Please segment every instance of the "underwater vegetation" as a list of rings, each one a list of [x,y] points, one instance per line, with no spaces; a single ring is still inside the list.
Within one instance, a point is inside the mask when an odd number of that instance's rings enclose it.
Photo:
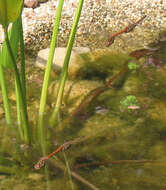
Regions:
[[[125,97],[124,100],[123,100],[120,102],[122,107],[122,109],[130,111],[132,110],[136,110],[140,108],[139,103],[135,96],[131,95],[129,95]]]
[[[29,85],[26,89],[25,81],[26,77],[23,61],[19,68],[16,61],[12,55],[10,46],[11,40],[6,37],[6,44],[5,48],[11,56],[13,64],[11,68],[15,67],[14,74],[16,81],[16,95],[11,97],[6,96],[4,87],[2,92],[5,109],[6,120],[0,119],[0,142],[1,146],[0,155],[0,189],[19,189],[67,189],[106,189],[128,189],[144,190],[147,189],[164,190],[166,186],[166,174],[165,176],[166,158],[166,122],[165,118],[166,110],[166,105],[165,101],[166,93],[166,74],[165,70],[166,56],[166,41],[159,41],[156,49],[146,49],[136,50],[128,54],[120,52],[112,51],[108,49],[92,51],[81,55],[85,62],[80,71],[80,74],[77,80],[67,80],[68,65],[83,1],[79,0],[78,9],[67,48],[68,49],[64,65],[61,76],[54,81],[50,80],[50,74],[52,59],[54,53],[63,1],[60,1],[51,45],[51,49],[44,77],[42,72],[33,71],[32,67],[28,68]],[[132,25],[125,28],[126,29],[109,37],[109,44],[119,34],[125,32],[131,32],[144,17]],[[12,86],[8,91],[12,94],[14,87],[12,70],[8,74],[9,79],[5,81],[8,87],[8,82]],[[10,20],[10,14],[5,14],[9,19],[0,20],[1,24],[7,29],[9,23],[15,20]],[[0,70],[4,74],[8,73],[1,64]],[[35,80],[31,80],[33,73],[37,74]],[[5,80],[1,79],[1,88]],[[9,107],[8,100],[11,102]]]
[[[55,129],[55,134],[57,139],[64,135],[67,138],[80,136],[84,139],[66,152],[69,158],[70,166],[83,175],[85,174],[88,179],[100,189],[115,189],[119,188],[130,189],[134,188],[139,189],[145,189],[149,188],[156,189],[165,189],[165,184],[161,179],[165,179],[164,173],[166,152],[164,148],[165,146],[166,124],[165,115],[166,111],[165,96],[165,82],[166,77],[165,70],[165,65],[159,68],[153,65],[146,65],[147,56],[131,66],[133,70],[129,70],[129,64],[122,63],[118,65],[113,62],[106,70],[107,61],[112,59],[106,59],[105,55],[112,57],[111,52],[103,50],[103,55],[99,50],[99,55],[94,51],[94,58],[91,53],[83,56],[91,63],[98,66],[100,60],[100,68],[103,63],[104,70],[100,69],[94,67],[94,71],[98,70],[99,74],[93,73],[93,65],[90,65],[91,69],[91,74],[86,76],[90,76],[90,81],[102,79],[107,83],[110,79],[110,86],[104,86],[104,84],[91,91],[74,111],[70,113],[70,120],[66,119],[62,123],[59,128]],[[80,96],[80,91],[78,88],[78,95],[71,92],[68,96],[68,101],[74,97]],[[105,79],[99,72],[107,74]],[[127,72],[120,72],[124,71],[123,64],[124,64]],[[101,112],[96,111],[100,106]],[[81,189],[86,189],[82,184]],[[158,55],[159,51],[154,53]],[[85,83],[89,83],[88,79]],[[81,90],[84,86],[80,86]],[[82,75],[84,80],[85,75]],[[123,80],[118,80],[122,77]],[[69,108],[65,107],[64,110]]]

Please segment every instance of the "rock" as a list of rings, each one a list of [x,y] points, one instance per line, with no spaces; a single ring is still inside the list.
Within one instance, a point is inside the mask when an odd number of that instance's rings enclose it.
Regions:
[[[41,174],[35,173],[31,173],[28,175],[28,179],[37,181],[42,180],[44,176]]]
[[[87,79],[87,78],[90,79],[98,78],[106,80],[107,77],[114,76],[124,67],[124,64],[128,62],[133,60],[134,64],[135,62],[135,58],[131,57],[127,54],[115,50],[105,49],[98,49],[96,50],[88,52],[90,53],[84,54],[84,58],[86,61],[82,70],[81,68],[80,75],[81,77]]]
[[[75,82],[68,80],[67,80],[65,85],[64,92],[64,97],[63,104],[67,106],[68,106],[68,111],[71,112],[79,105],[89,92],[95,89],[96,88],[100,87],[102,84],[102,82],[100,81],[95,81],[89,80],[91,81],[85,80],[80,80],[76,82]],[[53,81],[50,85],[48,90],[49,96],[48,102],[52,105],[50,106],[54,106],[55,98],[57,94],[58,83],[57,81]]]
[[[38,0],[25,0],[24,2],[24,6],[28,8],[36,8],[38,4]]]
[[[16,95],[14,91],[9,94],[9,99],[15,102],[16,100]]]
[[[74,79],[75,78],[79,75],[79,72],[84,63],[84,61],[80,54],[86,53],[90,51],[90,49],[85,47],[74,47],[72,51],[69,64],[69,68],[68,73],[70,78]],[[66,53],[66,48],[60,48],[60,47],[55,49],[55,55],[53,61],[53,69],[56,74],[59,74],[63,66],[64,60]],[[45,69],[46,64],[48,57],[49,52],[49,48],[45,49],[44,49],[40,51],[39,52],[37,57],[36,64],[37,66],[43,69]]]

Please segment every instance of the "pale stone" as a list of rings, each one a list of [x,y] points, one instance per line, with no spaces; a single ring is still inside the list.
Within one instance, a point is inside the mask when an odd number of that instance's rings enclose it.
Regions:
[[[35,173],[31,173],[28,175],[28,179],[34,180],[37,181],[42,180],[44,176],[41,174]]]
[[[82,66],[84,65],[84,61],[80,54],[86,53],[90,51],[90,49],[85,47],[77,47],[73,48],[70,59],[68,73],[70,78],[76,78],[79,74],[79,72]],[[56,48],[55,51],[53,62],[53,69],[56,74],[59,74],[63,66],[64,60],[66,53],[66,48],[64,48],[58,47],[60,48]],[[37,66],[43,69],[45,69],[48,57],[49,52],[49,48],[45,49],[44,49],[40,51],[39,52],[37,57],[36,64]]]
[[[68,112],[71,113],[83,100],[88,94],[88,93],[97,88],[101,86],[102,84],[102,82],[101,81],[83,80],[79,80],[76,82],[70,81],[72,80],[67,80],[65,85],[64,92],[64,99],[62,103],[64,104],[64,106],[70,105],[68,108]],[[50,85],[48,89],[49,96],[48,100],[48,104],[51,104],[52,107],[56,106],[54,105],[56,94],[57,96],[58,83],[57,81],[53,81]]]
[[[15,92],[11,92],[9,95],[9,99],[15,102],[16,100],[16,96]]]
[[[24,2],[24,6],[28,8],[36,8],[38,4],[38,0],[25,0]]]

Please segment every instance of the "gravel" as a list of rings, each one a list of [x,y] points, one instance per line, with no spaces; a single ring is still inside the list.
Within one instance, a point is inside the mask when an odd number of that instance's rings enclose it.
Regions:
[[[141,23],[130,33],[124,34],[117,38],[111,48],[120,50],[124,51],[134,49],[142,48],[155,41],[159,39],[160,35],[166,30],[166,0],[105,0],[85,0],[80,20],[75,43],[75,46],[84,46],[88,47],[92,49],[101,48],[105,48],[105,42],[108,36],[113,33],[118,31],[141,18],[142,16],[147,15],[146,19]],[[40,6],[34,9],[30,8],[24,8],[23,15],[24,37],[27,50],[36,52],[41,49],[48,47],[50,42],[56,10],[57,4],[57,0],[49,0],[48,2],[40,4]],[[76,11],[78,0],[66,0],[64,4],[59,33],[58,46],[66,46],[73,19]]]

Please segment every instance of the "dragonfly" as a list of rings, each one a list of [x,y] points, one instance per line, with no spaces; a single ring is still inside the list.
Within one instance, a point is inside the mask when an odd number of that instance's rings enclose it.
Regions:
[[[114,43],[116,37],[122,34],[123,33],[128,33],[132,31],[136,26],[146,18],[146,15],[144,15],[144,16],[134,23],[131,24],[127,26],[118,32],[115,33],[109,36],[106,42],[106,47],[108,47]]]
[[[73,140],[69,141],[68,141],[61,145],[51,153],[48,155],[40,158],[38,162],[34,165],[34,169],[37,170],[38,170],[45,165],[46,161],[48,160],[53,156],[58,153],[62,151],[64,151],[70,148],[72,146],[70,145],[76,144],[81,141],[83,137],[79,137]]]

